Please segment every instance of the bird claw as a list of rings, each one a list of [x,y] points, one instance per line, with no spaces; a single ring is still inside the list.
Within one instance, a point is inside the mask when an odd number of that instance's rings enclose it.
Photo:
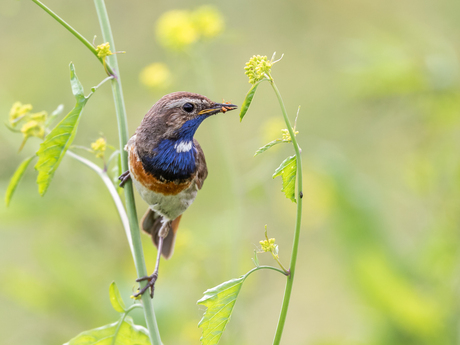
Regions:
[[[136,282],[148,281],[148,283],[138,292],[133,295],[135,299],[136,298],[142,295],[150,288],[150,297],[153,298],[154,294],[155,282],[156,282],[158,278],[158,274],[156,273],[151,274],[153,275],[147,276],[146,276],[136,279]]]
[[[119,176],[118,180],[120,180],[121,181],[119,185],[119,187],[123,187],[124,185],[131,177],[129,170],[127,170]]]

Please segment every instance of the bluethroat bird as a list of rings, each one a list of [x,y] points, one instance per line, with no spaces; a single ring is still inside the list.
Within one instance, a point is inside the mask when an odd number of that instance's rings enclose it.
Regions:
[[[175,92],[164,96],[154,104],[145,116],[135,133],[128,142],[125,148],[129,156],[129,170],[120,176],[120,187],[128,180],[132,180],[138,192],[149,207],[142,219],[141,224],[142,229],[150,235],[158,250],[155,269],[152,275],[137,279],[138,282],[148,280],[148,284],[133,296],[138,297],[150,288],[150,295],[153,299],[154,285],[158,277],[159,264],[161,255],[167,259],[172,255],[177,230],[183,212],[192,204],[196,197],[197,191],[201,189],[208,173],[204,154],[198,142],[194,137],[196,130],[203,121],[213,115],[236,109],[235,105],[228,103],[216,103],[201,95],[187,92]]]

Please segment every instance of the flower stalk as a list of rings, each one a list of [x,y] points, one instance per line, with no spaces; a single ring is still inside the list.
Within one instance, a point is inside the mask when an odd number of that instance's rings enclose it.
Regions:
[[[128,170],[128,165],[127,154],[124,148],[129,138],[126,113],[117,59],[116,55],[113,54],[105,57],[116,73],[116,78],[112,79],[112,89],[118,125],[120,150],[122,170],[124,171]],[[142,277],[147,275],[147,271],[145,263],[136,209],[134,200],[133,187],[132,182],[128,181],[124,187],[126,208],[129,221],[130,232],[134,250],[134,259],[138,277]],[[153,301],[147,293],[142,296],[142,301],[144,305],[144,311],[147,327],[149,331],[151,341],[153,345],[161,345],[161,341],[158,327],[153,307]],[[104,41],[109,43],[111,48],[115,51],[115,45],[104,0],[94,0],[95,5],[101,28]],[[141,287],[148,283],[142,282]]]
[[[297,210],[295,230],[290,265],[289,270],[290,274],[287,278],[281,311],[273,343],[273,345],[277,345],[280,344],[281,339],[285,323],[291,295],[295,273],[300,233],[301,220],[302,216],[302,200],[303,196],[302,177],[301,152],[297,142],[294,130],[287,115],[283,100],[279,91],[274,81],[269,72],[268,73],[269,81],[276,95],[280,105],[284,119],[294,147],[297,164],[297,198],[296,196],[297,204]]]

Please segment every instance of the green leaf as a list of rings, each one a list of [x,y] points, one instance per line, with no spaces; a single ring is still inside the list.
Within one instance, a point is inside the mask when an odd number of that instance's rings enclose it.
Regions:
[[[281,139],[277,139],[275,140],[270,142],[265,145],[257,150],[254,155],[255,156],[264,152],[270,148],[280,143],[284,143],[283,142]]]
[[[248,93],[247,94],[243,103],[241,107],[240,116],[240,120],[241,122],[243,118],[247,112],[252,101],[258,86],[262,81],[266,80],[268,79],[262,79],[252,86]]]
[[[279,176],[282,176],[283,184],[282,182],[282,187],[281,191],[284,192],[287,198],[296,203],[295,194],[295,181],[297,169],[296,155],[289,157],[282,162],[280,166],[276,169],[273,175],[273,179]]]
[[[10,182],[7,188],[5,196],[5,200],[6,206],[9,206],[12,197],[25,171],[30,163],[35,157],[35,155],[24,160],[19,166],[11,178]]]
[[[70,113],[65,116],[47,136],[37,152],[39,159],[35,167],[38,172],[37,182],[40,195],[44,195],[63,157],[73,141],[76,134],[78,125],[84,107],[89,97],[84,97],[83,88],[75,73],[74,65],[71,62],[70,67],[71,83],[72,91],[76,99],[77,103]]]
[[[218,343],[227,324],[230,319],[234,306],[243,282],[247,276],[242,276],[242,277],[225,282],[215,287],[204,292],[204,297],[200,299],[197,303],[207,307],[206,311],[198,325],[198,327],[202,328],[203,333],[201,339],[200,339],[203,345],[213,345]]]
[[[117,322],[94,329],[86,331],[81,333],[64,345],[109,345],[113,344],[118,345],[151,345],[149,334],[146,328],[134,324],[132,320],[129,316],[123,322],[117,332],[117,327],[120,322]],[[113,342],[115,334],[116,336],[115,342]]]
[[[45,126],[49,126],[52,122],[58,116],[62,113],[64,109],[64,105],[62,104],[60,104],[51,114],[47,119],[45,123]]]
[[[113,281],[110,285],[109,289],[109,293],[110,299],[112,306],[116,311],[120,313],[124,313],[126,310],[125,304],[121,296],[117,286],[115,282]]]

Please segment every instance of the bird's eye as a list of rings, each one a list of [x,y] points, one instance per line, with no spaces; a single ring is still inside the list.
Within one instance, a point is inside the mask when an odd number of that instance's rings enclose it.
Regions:
[[[182,108],[183,108],[183,110],[190,113],[191,112],[194,110],[194,105],[191,103],[185,103]]]

